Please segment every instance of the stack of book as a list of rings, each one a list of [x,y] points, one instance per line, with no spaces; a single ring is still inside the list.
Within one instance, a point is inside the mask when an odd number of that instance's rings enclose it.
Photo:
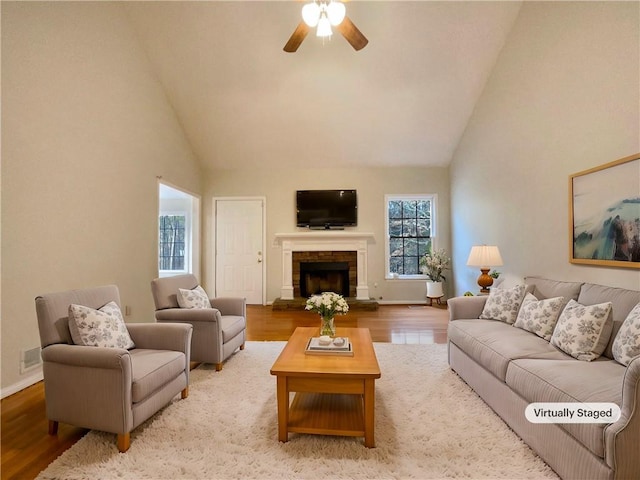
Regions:
[[[305,354],[312,355],[336,355],[353,356],[353,352],[352,345],[348,337],[339,337],[332,339],[330,343],[321,342],[319,337],[312,337],[307,344],[305,351]]]

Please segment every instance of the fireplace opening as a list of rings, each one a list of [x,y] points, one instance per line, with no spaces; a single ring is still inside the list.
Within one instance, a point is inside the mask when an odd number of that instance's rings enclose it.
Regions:
[[[330,291],[338,293],[345,297],[349,296],[349,262],[300,262],[300,286],[301,296],[306,297],[312,295]]]

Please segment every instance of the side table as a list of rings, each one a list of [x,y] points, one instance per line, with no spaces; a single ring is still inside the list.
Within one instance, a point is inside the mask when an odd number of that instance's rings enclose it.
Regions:
[[[436,297],[432,297],[428,296],[426,297],[428,302],[427,305],[428,306],[433,306],[433,301],[435,300],[437,305],[442,305],[441,299],[445,296],[443,295]]]

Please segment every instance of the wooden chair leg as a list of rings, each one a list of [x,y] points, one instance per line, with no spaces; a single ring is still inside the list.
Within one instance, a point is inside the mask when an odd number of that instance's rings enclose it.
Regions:
[[[189,387],[185,387],[181,392],[181,399],[186,399],[188,397],[189,393]]]
[[[59,425],[58,421],[49,420],[48,423],[48,431],[49,435],[57,435],[58,429],[58,425]]]
[[[244,350],[245,349],[245,345],[243,342],[239,348],[240,350]]]
[[[216,363],[215,366],[215,370],[217,371],[221,371],[223,367],[223,364],[221,363]]]
[[[129,449],[130,445],[130,433],[127,433],[123,434],[118,434],[117,437],[117,447],[119,452],[123,453],[127,451]]]

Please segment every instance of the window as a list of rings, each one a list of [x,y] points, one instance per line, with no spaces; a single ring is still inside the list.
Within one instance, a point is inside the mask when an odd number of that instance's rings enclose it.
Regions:
[[[159,216],[159,271],[186,271],[186,214],[168,214]]]
[[[406,276],[423,276],[419,268],[419,259],[426,253],[432,250],[435,236],[435,213],[436,195],[386,195],[387,263],[387,277]]]

